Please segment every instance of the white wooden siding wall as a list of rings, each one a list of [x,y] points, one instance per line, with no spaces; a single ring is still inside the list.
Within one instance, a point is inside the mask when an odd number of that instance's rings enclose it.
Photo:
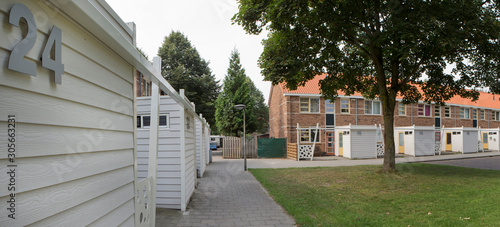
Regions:
[[[463,152],[466,153],[476,153],[478,150],[478,132],[476,131],[468,131],[466,130],[462,132],[463,134],[463,141],[464,139],[463,148],[464,149]]]
[[[181,209],[181,141],[180,143],[181,131],[180,119],[181,115],[181,106],[167,96],[160,96],[160,115],[168,113],[170,126],[167,128],[160,127],[159,134],[157,189],[157,207],[175,209]],[[147,177],[148,159],[149,129],[138,129],[138,139],[137,143],[138,149],[138,180]],[[138,115],[150,115],[150,104],[151,100],[150,97],[139,97],[137,104],[137,109]]]
[[[435,133],[434,131],[426,130],[417,130],[412,133],[416,136],[413,142],[415,147],[414,156],[418,156],[435,155],[435,150],[434,152],[435,144]]]
[[[196,180],[196,157],[195,134],[195,123],[193,115],[188,112],[189,111],[184,111],[184,118],[186,118],[184,126],[185,130],[185,170],[186,168],[185,177],[185,200],[183,201],[184,207],[180,208],[183,210],[186,210],[187,203],[194,192]]]
[[[463,152],[463,142],[462,131],[454,130],[456,131],[451,131],[452,133],[452,151],[457,152]],[[453,132],[460,132],[460,135],[457,134],[453,135]]]
[[[412,133],[413,134],[408,134],[404,133],[407,131],[402,131],[402,132],[404,135],[404,153],[410,155],[415,156],[416,153],[415,140],[418,139],[416,134],[415,136],[415,130],[407,130],[408,132],[411,131]],[[400,143],[396,143],[398,146],[395,147],[398,147]],[[398,142],[399,142],[399,140],[395,140]],[[398,151],[398,148],[397,149]]]
[[[486,133],[493,132],[497,132],[495,133],[497,134],[493,135],[488,134],[488,150],[499,151],[500,149],[500,130],[496,129],[489,129],[491,130],[482,131]],[[482,134],[478,136],[482,136]]]
[[[206,158],[205,154],[206,154],[205,150],[204,137],[204,128],[205,128],[203,123],[200,119],[196,118],[196,160],[198,175],[198,177],[202,177],[204,173],[206,164],[205,160]]]
[[[376,158],[376,130],[351,130],[350,136],[351,138],[351,158]],[[361,132],[361,134],[357,133]]]
[[[9,192],[6,187],[0,187],[0,208],[4,215],[0,215],[0,226],[51,225],[69,226],[73,225],[134,226],[134,169],[133,78],[134,72],[133,67],[61,13],[41,1],[22,1],[35,16],[38,31],[36,43],[26,57],[37,64],[37,76],[35,77],[8,70],[6,65],[10,51],[22,38],[20,29],[8,23],[8,13],[13,4],[20,1],[2,0],[0,4],[1,37],[0,42],[0,66],[2,71],[0,78],[0,128],[6,129],[7,114],[16,114],[17,149],[16,160],[18,174],[16,178],[16,219],[12,220],[5,214]],[[61,85],[54,85],[51,71],[41,67],[39,58],[53,24],[62,29],[62,59],[65,69]],[[7,173],[7,164],[6,155],[0,156],[1,172]],[[0,147],[7,147],[6,133],[1,133],[0,138]],[[9,182],[5,174],[0,174],[0,182]]]
[[[210,138],[211,132],[209,127],[206,127],[205,129],[205,133],[204,142],[206,147],[205,148],[206,156],[206,160],[205,160],[207,165],[209,164],[210,160]]]

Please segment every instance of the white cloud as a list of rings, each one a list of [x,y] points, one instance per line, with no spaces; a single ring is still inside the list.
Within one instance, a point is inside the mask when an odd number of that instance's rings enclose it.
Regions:
[[[267,101],[271,83],[263,80],[257,62],[262,50],[261,40],[267,36],[263,34],[258,36],[246,34],[244,30],[239,25],[232,25],[231,19],[238,10],[236,1],[230,0],[145,0],[107,0],[108,3],[125,22],[135,22],[137,29],[137,45],[151,58],[157,55],[158,49],[161,45],[165,36],[169,34],[172,30],[184,33],[199,52],[202,58],[210,62],[210,67],[218,80],[223,80],[228,68],[230,54],[234,47],[239,50],[242,64],[245,69],[246,73],[263,93]]]

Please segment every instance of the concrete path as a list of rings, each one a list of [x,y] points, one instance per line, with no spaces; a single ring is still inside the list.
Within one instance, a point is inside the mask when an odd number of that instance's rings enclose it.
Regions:
[[[499,170],[500,170],[500,156],[496,156],[494,157],[477,158],[471,159],[460,159],[454,160],[436,161],[428,162],[426,163],[433,164],[450,165],[455,166],[484,169]]]
[[[261,186],[251,173],[243,171],[243,160],[225,160],[220,156],[220,152],[214,152],[213,162],[207,166],[204,177],[198,179],[198,187],[195,192],[186,212],[184,214],[177,210],[157,209],[156,226],[294,226],[295,222],[292,217],[286,214],[279,205],[274,202],[274,201]]]

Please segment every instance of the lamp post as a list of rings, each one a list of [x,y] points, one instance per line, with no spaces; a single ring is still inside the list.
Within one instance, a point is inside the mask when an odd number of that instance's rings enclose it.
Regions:
[[[238,104],[233,107],[239,110],[243,110],[243,147],[244,165],[244,171],[247,171],[247,166],[246,151],[245,147],[246,139],[246,130],[245,117],[245,113],[246,105],[242,104]]]

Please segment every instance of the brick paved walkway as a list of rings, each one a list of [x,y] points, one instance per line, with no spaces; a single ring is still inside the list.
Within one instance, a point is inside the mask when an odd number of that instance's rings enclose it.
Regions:
[[[248,172],[243,171],[243,160],[225,160],[218,156],[214,156],[213,163],[208,165],[204,177],[199,179],[198,187],[191,201],[188,206],[187,212],[183,214],[177,210],[157,209],[156,226],[294,226],[295,221],[288,215],[274,201],[261,186],[259,182]]]

